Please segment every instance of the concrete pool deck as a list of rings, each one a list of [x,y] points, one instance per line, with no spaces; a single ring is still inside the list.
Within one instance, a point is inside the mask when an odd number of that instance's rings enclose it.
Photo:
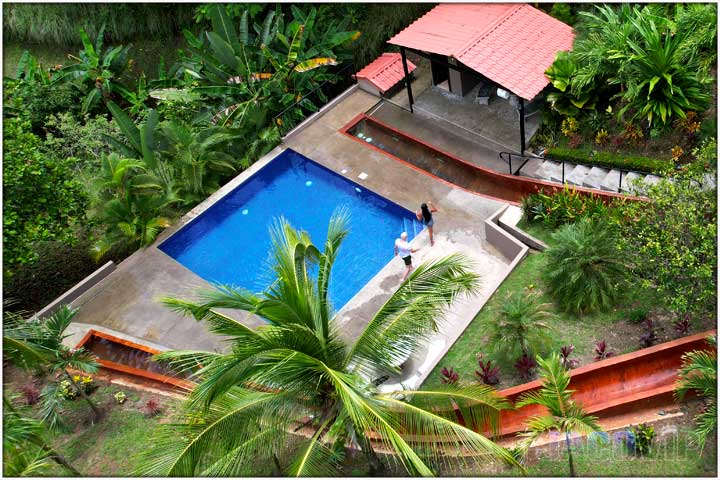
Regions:
[[[121,263],[114,272],[72,304],[79,309],[73,329],[78,335],[95,325],[167,348],[224,351],[224,346],[221,338],[208,332],[205,325],[179,315],[160,305],[155,299],[167,295],[193,299],[198,289],[211,287],[208,283],[158,249],[157,245],[246,179],[286,148],[290,148],[391,200],[415,212],[421,202],[431,199],[441,209],[436,215],[436,245],[430,248],[427,233],[423,232],[413,242],[421,250],[413,256],[415,264],[455,252],[463,253],[474,262],[473,269],[481,276],[482,286],[477,295],[457,301],[447,315],[434,349],[441,348],[443,352],[451,345],[512,268],[511,261],[486,241],[484,221],[508,204],[452,187],[349,138],[339,130],[352,119],[378,102],[376,97],[356,89],[301,130],[286,137],[283,144],[230,182],[190,212],[175,225],[163,232],[152,246],[137,252]],[[348,340],[354,339],[399,284],[404,265],[400,259],[394,258],[339,312],[337,318],[339,329]],[[261,319],[240,314],[239,320],[253,327],[264,324]],[[394,246],[387,245],[390,256]],[[361,173],[368,175],[364,179],[358,178]]]

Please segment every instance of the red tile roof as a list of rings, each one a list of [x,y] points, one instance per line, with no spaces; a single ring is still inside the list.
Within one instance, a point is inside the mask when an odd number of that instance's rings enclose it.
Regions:
[[[374,85],[382,93],[384,93],[397,83],[404,78],[404,74],[401,57],[400,53],[383,53],[382,55],[355,74],[358,80],[365,79]],[[416,66],[408,60],[408,71],[411,72],[416,69]]]
[[[553,62],[558,51],[571,50],[574,37],[573,28],[527,4],[440,4],[388,41],[392,44],[452,57],[524,99],[531,100],[550,82],[543,73]]]

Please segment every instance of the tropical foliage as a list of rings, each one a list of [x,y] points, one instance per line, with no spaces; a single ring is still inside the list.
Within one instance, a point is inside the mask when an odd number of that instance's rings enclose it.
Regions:
[[[549,304],[540,304],[536,293],[516,292],[508,295],[488,329],[488,343],[493,346],[493,354],[503,360],[510,362],[524,356],[532,356],[546,353],[553,343],[550,328],[543,320],[551,315],[547,310]]]
[[[307,233],[293,229],[285,220],[278,220],[272,230],[274,284],[260,295],[226,286],[202,293],[200,303],[167,297],[163,302],[173,309],[207,323],[210,330],[227,338],[231,349],[227,354],[193,351],[166,352],[155,357],[180,369],[192,369],[198,383],[188,398],[180,421],[164,430],[147,453],[147,469],[142,473],[154,475],[244,475],[253,461],[273,462],[279,475],[331,475],[347,444],[359,447],[367,457],[371,474],[381,474],[383,466],[375,450],[381,448],[395,453],[390,457],[411,474],[432,475],[429,459],[441,456],[440,441],[463,445],[471,456],[499,458],[514,464],[511,454],[481,435],[454,422],[453,404],[458,406],[467,420],[496,429],[499,411],[508,404],[488,387],[449,385],[435,391],[381,392],[374,379],[399,373],[398,365],[425,343],[442,318],[443,309],[461,295],[471,292],[477,287],[477,277],[467,269],[465,259],[455,254],[418,267],[369,321],[365,330],[354,340],[345,339],[337,323],[328,293],[333,265],[347,232],[347,216],[338,213],[331,219],[323,251],[313,245]],[[220,308],[250,312],[264,319],[268,325],[253,330],[220,312]],[[289,459],[282,453],[290,431],[307,431]]]
[[[553,234],[554,244],[547,250],[548,262],[542,275],[547,285],[547,290],[561,309],[577,313],[605,310],[613,306],[620,297],[622,290],[620,283],[627,272],[627,268],[618,254],[615,232],[604,223],[584,219],[573,224],[567,224]]]
[[[669,309],[680,313],[693,312],[704,314],[714,314],[717,295],[717,232],[715,227],[717,220],[716,188],[710,188],[708,177],[714,176],[716,157],[715,141],[707,143],[700,154],[700,169],[708,172],[693,170],[676,175],[672,182],[665,180],[647,189],[647,195],[652,201],[639,203],[632,202],[624,205],[618,220],[620,230],[619,245],[622,256],[628,260],[632,270],[644,283],[657,289]]]
[[[55,313],[45,320],[25,319],[22,315],[5,310],[3,318],[3,355],[22,368],[34,371],[48,372],[54,375],[54,379],[48,383],[41,393],[41,421],[49,430],[60,430],[67,427],[62,417],[63,394],[62,396],[63,381],[67,381],[92,410],[94,422],[101,418],[101,412],[82,387],[68,369],[72,369],[90,373],[96,372],[99,366],[94,355],[82,349],[72,349],[63,344],[63,340],[68,336],[65,332],[77,312],[64,305]]]
[[[4,152],[3,165],[3,259],[5,275],[9,275],[21,265],[34,262],[37,258],[36,243],[55,240],[70,243],[74,241],[76,226],[83,223],[87,206],[87,198],[81,183],[76,178],[72,170],[73,158],[60,158],[42,148],[41,138],[30,132],[30,123],[19,119],[7,119],[4,123],[3,148]]]
[[[717,29],[704,21],[693,22],[688,8],[679,7],[674,13],[659,5],[633,6],[623,4],[597,6],[595,12],[580,12],[579,32],[571,52],[561,52],[546,73],[551,80],[555,89],[547,99],[557,111],[565,115],[575,116],[583,109],[605,109],[613,99],[621,99],[621,106],[616,113],[621,118],[645,120],[648,126],[668,127],[675,118],[685,118],[687,112],[702,109],[710,98],[705,84],[706,76],[700,72],[699,64],[713,56]],[[698,6],[691,9],[705,21],[716,14],[711,6]]]
[[[708,346],[712,349],[690,351],[683,355],[683,363],[678,373],[679,380],[675,390],[676,399],[681,400],[690,392],[696,392],[703,400],[704,406],[701,412],[694,417],[696,426],[691,436],[692,440],[702,451],[708,438],[712,433],[717,432],[717,421],[718,417],[717,404],[717,344],[716,337],[712,336],[707,339]]]
[[[3,395],[3,475],[9,477],[31,477],[48,476],[50,472],[51,462],[55,462],[63,466],[73,475],[78,476],[82,475],[48,444],[44,434],[43,422],[26,415],[7,398]]]
[[[123,98],[129,98],[131,93],[121,78],[123,74],[129,67],[129,52],[130,46],[117,46],[103,52],[103,43],[105,26],[100,29],[94,44],[92,43],[83,29],[79,29],[80,37],[84,47],[77,56],[69,55],[76,63],[64,67],[58,70],[52,79],[52,84],[61,83],[69,83],[84,95],[81,106],[82,114],[98,108],[104,100]]]
[[[564,435],[568,457],[570,476],[575,476],[570,437],[570,433],[588,434],[601,430],[596,417],[587,414],[581,405],[573,400],[572,395],[574,391],[569,389],[570,375],[562,365],[560,358],[557,353],[552,353],[548,358],[536,357],[542,379],[542,386],[539,390],[523,394],[516,404],[517,409],[529,405],[538,405],[547,409],[547,414],[534,416],[529,419],[526,432],[519,434],[523,439],[519,446],[519,450],[525,453],[536,440],[543,434],[554,431]]]

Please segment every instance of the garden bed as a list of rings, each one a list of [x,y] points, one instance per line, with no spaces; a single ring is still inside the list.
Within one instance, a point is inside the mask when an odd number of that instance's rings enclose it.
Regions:
[[[525,382],[518,374],[511,362],[494,360],[490,354],[488,342],[488,327],[510,292],[539,292],[539,303],[550,303],[549,311],[553,315],[543,320],[551,329],[551,334],[554,338],[554,350],[558,352],[563,345],[574,345],[574,351],[569,358],[577,361],[577,367],[595,362],[595,345],[605,339],[609,350],[618,355],[635,351],[640,349],[639,339],[645,330],[642,322],[633,322],[628,319],[634,310],[646,310],[655,327],[657,338],[655,344],[675,339],[679,337],[673,326],[675,317],[655,307],[658,303],[653,291],[637,288],[631,292],[627,292],[624,301],[611,311],[584,315],[577,315],[560,311],[543,289],[541,273],[547,260],[546,254],[533,252],[513,271],[488,301],[485,306],[427,378],[422,387],[432,388],[441,384],[443,368],[452,368],[458,374],[460,383],[475,383],[480,381],[474,372],[479,370],[477,356],[482,353],[486,360],[491,359],[500,369],[498,389],[508,388]],[[552,245],[551,231],[535,224],[529,227],[521,224],[520,228],[527,229],[528,233]],[[688,334],[698,333],[715,327],[714,320],[706,318],[692,323]]]

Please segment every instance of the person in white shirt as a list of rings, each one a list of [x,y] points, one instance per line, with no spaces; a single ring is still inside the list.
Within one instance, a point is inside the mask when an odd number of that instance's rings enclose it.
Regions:
[[[407,277],[413,268],[412,263],[412,259],[411,254],[419,250],[415,248],[412,248],[407,240],[407,232],[402,232],[399,238],[395,240],[394,251],[396,256],[400,256],[403,260],[406,266],[406,269],[401,279],[401,283],[404,282]]]

